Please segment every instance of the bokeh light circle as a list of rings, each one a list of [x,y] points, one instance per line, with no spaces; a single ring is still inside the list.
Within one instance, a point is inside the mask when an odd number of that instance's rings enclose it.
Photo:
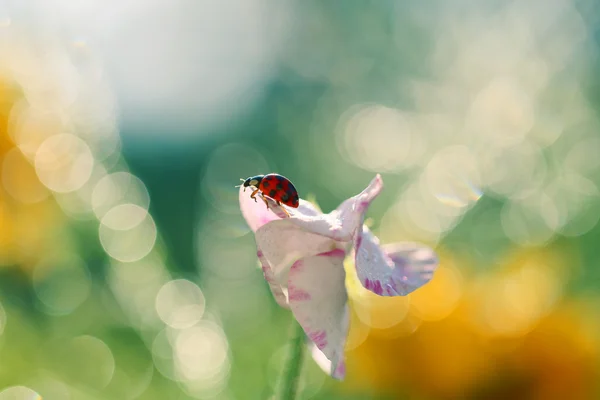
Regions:
[[[522,141],[527,133],[532,127],[535,122],[533,104],[530,94],[524,91],[522,86],[511,76],[499,76],[491,80],[476,96],[467,116],[467,130],[478,136],[482,136],[495,146],[502,146],[513,145]]]
[[[427,165],[421,183],[420,189],[424,197],[433,194],[438,201],[447,207],[442,208],[436,207],[443,213],[458,215],[464,212],[463,208],[477,201],[482,196],[481,181],[476,160],[469,148],[461,145],[445,147],[434,155]]]
[[[29,160],[33,161],[40,146],[45,140],[61,133],[64,125],[61,114],[49,112],[33,107],[24,100],[16,103],[12,108],[8,128],[8,132],[13,141],[22,152]]]
[[[105,342],[95,336],[84,335],[72,339],[65,350],[68,351],[68,362],[64,366],[69,375],[74,379],[80,382],[95,388],[104,388],[109,384],[113,376],[115,369],[115,360],[111,350]]]
[[[52,372],[45,370],[40,370],[24,382],[26,386],[30,387],[42,395],[39,399],[48,400],[75,400],[72,395],[71,389],[65,382],[58,380],[56,376],[54,376]]]
[[[153,249],[157,236],[157,229],[153,219],[145,210],[138,206],[128,207],[117,206],[104,215],[100,224],[99,231],[99,235],[102,246],[108,255],[117,260],[125,262],[137,261],[147,255]],[[118,216],[123,215],[123,210],[137,210],[120,222]],[[140,218],[143,213],[144,215],[143,219]],[[115,229],[110,226],[120,228]]]
[[[59,113],[71,106],[76,100],[82,77],[78,72],[76,67],[58,45],[51,45],[47,43],[46,52],[46,56],[38,60],[44,64],[44,74],[32,74],[27,77],[23,76],[21,81],[24,89],[24,94],[27,100],[33,107],[52,112]],[[19,68],[17,67],[14,72],[19,74]]]
[[[378,296],[361,287],[353,297],[353,309],[361,323],[371,328],[380,329],[386,329],[394,326],[401,322],[407,314],[410,306],[410,298],[406,296],[390,297],[384,297]]]
[[[88,145],[82,140],[74,135],[65,133],[52,136],[47,139],[42,143],[37,151],[35,158],[35,168],[40,181],[47,187],[55,192],[64,193],[70,192],[78,189],[84,185],[91,176],[94,163],[94,159]]]
[[[106,176],[106,168],[101,164],[96,162],[89,180],[82,187],[75,191],[67,193],[54,193],[54,197],[61,208],[68,216],[77,220],[89,220],[94,217],[92,203],[92,196],[93,190],[99,180]]]
[[[221,329],[214,323],[207,321],[202,321],[198,325],[179,331],[173,344],[174,357],[177,373],[181,381],[201,381],[205,382],[207,386],[211,386],[219,380],[220,372],[229,368],[228,353],[228,343]]]
[[[138,178],[127,172],[116,172],[102,177],[93,189],[91,197],[92,207],[98,219],[102,219],[107,212],[120,204],[134,204],[146,210],[149,208],[150,200],[148,192],[143,182]]]
[[[549,184],[546,188],[548,195],[553,201],[560,218],[559,222],[554,229],[566,236],[579,236],[589,231],[597,224],[600,219],[600,193],[596,185],[593,181],[575,173],[566,173],[560,175]]]
[[[202,318],[205,308],[205,299],[203,293],[197,285],[190,281],[183,279],[177,279],[164,284],[159,291],[156,297],[155,305],[157,313],[163,322],[172,328],[181,329],[189,328],[196,324]]]
[[[118,231],[126,231],[134,228],[144,221],[145,218],[149,215],[147,210],[137,205],[128,203],[129,204],[121,204],[114,207],[107,212],[103,217],[101,223],[110,229]]]
[[[42,396],[33,390],[27,387],[23,386],[13,386],[0,391],[0,400],[42,400]]]
[[[419,319],[426,321],[433,321],[440,320],[448,316],[457,306],[463,294],[463,279],[458,269],[454,265],[441,264],[436,271],[432,280],[422,288],[410,294],[411,302],[411,313],[415,314]]]
[[[541,186],[547,174],[547,162],[540,148],[535,144],[528,141],[523,141],[517,145],[504,147],[489,146],[480,150],[477,154],[479,159],[479,168],[484,181],[490,190],[502,196],[513,199],[521,199],[530,195]]]
[[[547,242],[554,236],[555,232],[549,221],[558,221],[559,215],[553,199],[548,196],[544,193],[539,193],[522,200],[509,202],[504,205],[501,212],[501,221],[503,229],[507,237],[517,244],[528,246],[541,245]]]
[[[596,136],[592,136],[578,141],[570,148],[564,158],[564,168],[572,173],[584,174],[587,173],[592,173],[600,169],[600,158],[596,156],[600,153],[600,137]],[[594,132],[596,132],[598,128],[596,126]]]
[[[109,280],[113,292],[121,304],[122,309],[128,316],[134,325],[146,330],[157,329],[165,326],[156,313],[155,302],[156,296],[161,287],[168,281],[169,277],[164,261],[156,252],[152,252],[147,256],[135,262],[122,262],[112,259],[110,263]]]
[[[475,328],[486,335],[497,336],[521,336],[534,327],[538,320],[546,314],[559,297],[560,293],[560,287],[559,276],[553,270],[538,262],[530,261],[515,270],[506,272],[497,277],[487,277],[482,279],[474,285],[473,295],[479,300],[474,303],[473,317],[472,322]]]
[[[407,119],[401,111],[380,105],[361,105],[352,107],[341,117],[337,130],[338,149],[353,163],[364,169],[377,172],[383,172],[403,169],[411,166],[416,163],[423,150],[422,146],[413,146],[413,135],[411,127]]]
[[[177,375],[175,369],[173,347],[173,335],[169,327],[167,327],[158,332],[152,341],[151,345],[152,357],[154,365],[160,374],[166,378],[174,381],[177,380]]]

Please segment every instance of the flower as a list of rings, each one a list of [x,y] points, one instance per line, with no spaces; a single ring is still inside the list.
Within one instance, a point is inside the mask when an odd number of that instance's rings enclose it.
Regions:
[[[286,208],[287,213],[273,201],[267,198],[269,209],[261,202],[255,202],[241,187],[239,194],[241,211],[249,226],[255,233],[258,257],[265,277],[278,304],[291,310],[294,316],[316,348],[329,360],[329,372],[334,378],[341,379],[345,376],[344,348],[349,326],[348,298],[345,285],[344,259],[352,252],[358,278],[365,288],[379,296],[405,296],[431,280],[438,263],[436,254],[430,248],[414,243],[403,243],[381,246],[378,240],[363,223],[365,214],[370,204],[379,194],[383,187],[383,180],[378,174],[364,191],[345,201],[330,213],[324,214],[309,202],[301,199],[298,209]]]
[[[62,241],[64,237],[56,233],[62,231],[65,220],[64,215],[54,200],[49,196],[49,192],[40,181],[31,160],[27,158],[15,137],[26,136],[31,140],[34,135],[44,131],[44,126],[28,122],[28,111],[33,109],[15,76],[3,72],[0,76],[0,161],[0,174],[1,178],[0,187],[0,267],[18,266],[24,270],[31,271],[43,259],[55,253],[57,241]],[[14,123],[18,120],[19,124]]]

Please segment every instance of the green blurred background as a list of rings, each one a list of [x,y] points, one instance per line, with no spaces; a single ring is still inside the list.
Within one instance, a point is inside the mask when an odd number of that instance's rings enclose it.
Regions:
[[[291,179],[303,197],[313,196],[325,212],[364,188],[376,173],[382,173],[386,188],[369,210],[370,223],[383,242],[414,240],[430,244],[440,253],[441,265],[430,285],[405,298],[382,299],[359,287],[348,265],[352,321],[347,349],[348,371],[345,382],[335,382],[308,359],[301,382],[303,399],[597,399],[600,367],[600,207],[599,62],[600,8],[594,0],[436,1],[128,0],[117,4],[92,0],[0,1],[0,399],[267,399],[272,395],[283,360],[291,314],[277,307],[257,265],[254,241],[239,212],[235,186],[242,177],[277,171]]]

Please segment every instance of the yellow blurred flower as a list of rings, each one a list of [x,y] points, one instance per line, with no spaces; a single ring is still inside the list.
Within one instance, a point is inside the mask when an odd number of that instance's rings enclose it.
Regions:
[[[45,187],[39,180],[34,167],[31,162],[15,144],[11,135],[15,131],[20,109],[27,104],[24,96],[16,84],[9,79],[0,77],[0,240],[0,266],[17,265],[29,269],[43,257],[53,253],[59,241],[64,246],[60,232],[65,221],[61,211]]]
[[[451,255],[442,254],[440,268],[429,285],[405,300],[411,306],[381,308],[378,298],[355,287],[351,295],[354,312],[348,350],[348,382],[345,389],[367,391],[394,398],[427,399],[597,399],[600,358],[600,319],[597,315],[597,299],[589,298],[577,300],[567,299],[563,294],[569,274],[578,263],[573,254],[562,249],[545,248],[516,254],[501,263],[493,272],[466,276],[468,268],[452,261]],[[382,325],[380,321],[390,321],[396,317],[398,321],[391,326]]]

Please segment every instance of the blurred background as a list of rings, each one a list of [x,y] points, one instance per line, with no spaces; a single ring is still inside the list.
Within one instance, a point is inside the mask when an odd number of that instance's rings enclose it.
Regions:
[[[600,116],[600,8],[595,0],[449,1],[133,0],[0,0],[0,400],[187,399],[265,399],[272,395],[285,353],[290,313],[277,307],[257,265],[254,240],[239,212],[236,188],[240,178],[274,171],[291,178],[303,197],[313,196],[325,212],[362,190],[377,172],[383,174],[386,189],[368,211],[382,243],[411,240],[427,243],[438,250],[442,263],[431,284],[409,296],[384,300],[359,287],[348,264],[348,284],[352,310],[346,381],[334,382],[309,358],[301,382],[303,399],[597,399],[600,374]]]

